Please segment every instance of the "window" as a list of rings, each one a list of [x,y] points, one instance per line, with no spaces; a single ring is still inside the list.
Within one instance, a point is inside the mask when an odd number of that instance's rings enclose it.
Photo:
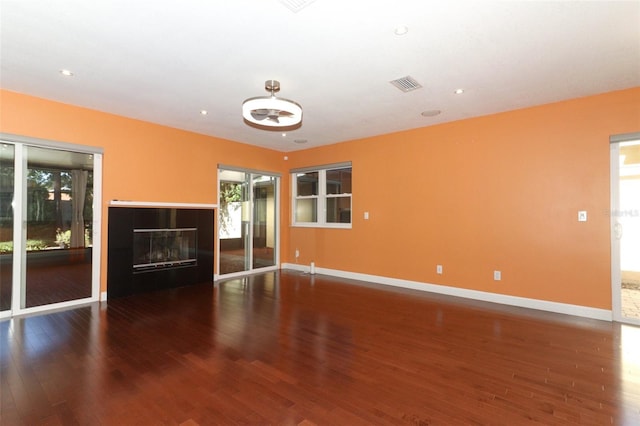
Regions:
[[[351,228],[352,192],[352,170],[351,163],[341,163],[327,166],[292,170],[293,209],[293,225],[300,226]]]

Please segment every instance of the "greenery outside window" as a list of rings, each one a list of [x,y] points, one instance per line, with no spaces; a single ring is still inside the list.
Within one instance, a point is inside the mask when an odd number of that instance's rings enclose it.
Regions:
[[[293,214],[292,221],[294,226],[351,228],[352,192],[352,168],[350,162],[331,165],[292,170],[293,208]]]

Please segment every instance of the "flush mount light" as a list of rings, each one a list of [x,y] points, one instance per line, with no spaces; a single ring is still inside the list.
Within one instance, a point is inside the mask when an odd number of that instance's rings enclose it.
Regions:
[[[394,29],[394,33],[399,36],[407,34],[409,29],[408,28],[408,27],[404,25],[400,25]]]
[[[265,89],[271,93],[271,96],[255,97],[247,99],[243,102],[242,109],[243,118],[248,122],[263,127],[271,127],[278,128],[295,126],[300,124],[302,120],[302,107],[297,103],[293,101],[276,97],[274,94],[280,90],[280,83],[275,80],[267,80],[265,83]]]
[[[208,114],[208,111],[206,110],[201,110],[200,112],[201,116],[202,114],[203,116]]]
[[[458,88],[460,89],[457,89],[453,92],[456,94],[460,94],[464,93],[464,89]]]
[[[62,69],[58,72],[64,76],[70,77],[74,75],[70,70],[66,69]]]

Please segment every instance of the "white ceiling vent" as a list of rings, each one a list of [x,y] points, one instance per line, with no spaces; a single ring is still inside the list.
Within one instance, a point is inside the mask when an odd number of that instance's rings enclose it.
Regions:
[[[418,89],[422,87],[415,79],[409,76],[408,76],[393,80],[389,82],[399,89],[404,92],[409,92]]]
[[[280,0],[281,3],[293,12],[296,13],[298,12],[309,5],[315,1],[316,0]]]

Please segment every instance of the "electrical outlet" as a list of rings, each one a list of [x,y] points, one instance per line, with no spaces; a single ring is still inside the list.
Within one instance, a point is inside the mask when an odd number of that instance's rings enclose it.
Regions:
[[[500,281],[501,279],[501,271],[496,270],[495,272],[494,270],[494,274],[493,276],[495,281]]]
[[[578,221],[581,222],[586,222],[587,220],[587,211],[578,211]]]
[[[443,269],[442,265],[438,265],[437,264],[436,269],[437,274],[441,274],[443,273]]]

